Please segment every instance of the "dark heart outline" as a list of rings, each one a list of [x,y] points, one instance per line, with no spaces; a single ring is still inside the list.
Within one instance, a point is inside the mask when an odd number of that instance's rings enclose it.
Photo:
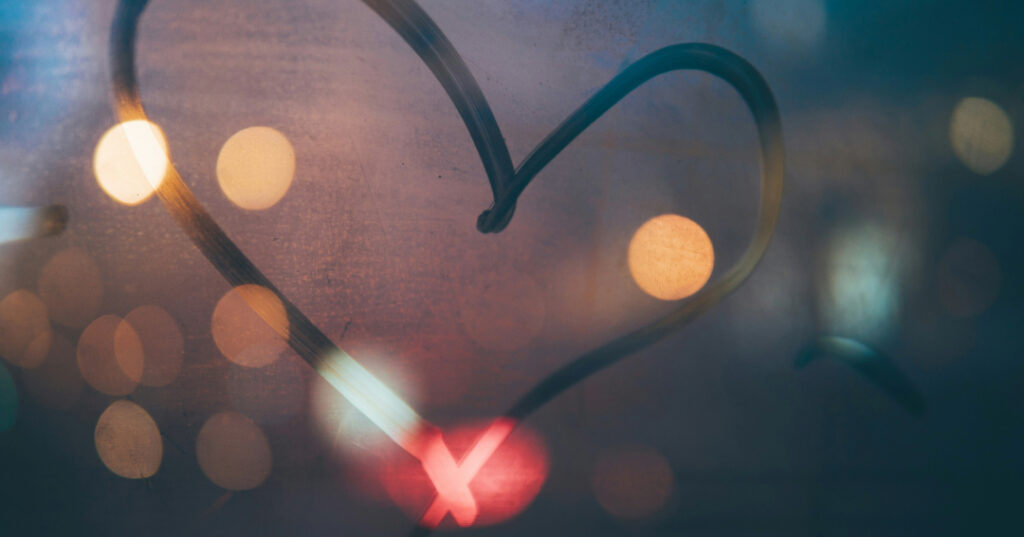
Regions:
[[[778,109],[767,83],[755,68],[734,53],[713,45],[694,43],[668,46],[647,55],[628,66],[550,133],[515,170],[501,132],[480,88],[449,40],[414,0],[362,0],[399,33],[427,65],[448,94],[467,127],[483,163],[495,197],[493,205],[478,218],[477,227],[482,232],[499,232],[509,223],[517,199],[531,180],[581,132],[632,90],[653,77],[674,70],[702,70],[725,80],[741,95],[750,110],[759,133],[761,168],[761,195],[758,220],[752,240],[742,256],[728,272],[662,319],[611,341],[579,357],[545,378],[516,402],[505,415],[518,422],[581,380],[679,329],[721,301],[749,276],[768,247],[781,206],[784,149]],[[256,284],[272,290],[284,303],[288,326],[280,326],[271,321],[272,316],[257,311],[279,334],[287,334],[288,344],[315,369],[338,347],[265,277],[217,225],[171,164],[157,195],[188,236],[231,285]],[[116,111],[121,122],[147,118],[138,93],[134,54],[138,23],[149,0],[120,0],[111,29],[110,52]]]

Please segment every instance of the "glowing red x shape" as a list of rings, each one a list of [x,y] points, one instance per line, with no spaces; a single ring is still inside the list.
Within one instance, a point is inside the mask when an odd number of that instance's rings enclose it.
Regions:
[[[428,439],[420,460],[425,471],[437,491],[437,495],[419,522],[420,526],[432,529],[438,526],[446,514],[450,511],[457,524],[464,527],[470,525],[475,521],[479,511],[475,500],[469,488],[469,484],[513,429],[516,423],[510,419],[502,418],[497,420],[480,436],[461,462],[457,463],[446,445],[440,432],[436,432]]]

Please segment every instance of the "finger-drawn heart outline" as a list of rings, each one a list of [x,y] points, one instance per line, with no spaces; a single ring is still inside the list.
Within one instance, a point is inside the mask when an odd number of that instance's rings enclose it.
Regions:
[[[758,221],[752,240],[739,260],[722,276],[665,317],[611,341],[571,361],[538,383],[514,404],[504,416],[518,423],[565,390],[596,372],[678,330],[722,300],[749,276],[766,250],[772,236],[781,203],[784,153],[778,108],[766,82],[753,66],[728,50],[713,45],[694,43],[668,46],[647,55],[630,65],[562,122],[514,169],[501,132],[479,86],[448,39],[414,0],[362,0],[399,33],[434,73],[461,115],[481,157],[495,198],[491,207],[480,215],[476,224],[481,232],[500,232],[510,220],[518,197],[532,179],[585,129],[631,91],[657,75],[676,70],[702,70],[723,79],[736,89],[751,111],[759,133],[761,166],[761,196]],[[286,316],[283,320],[252,306],[316,371],[325,364],[326,357],[341,350],[263,275],[222,230],[184,182],[171,163],[156,194],[196,246],[232,286],[255,284],[273,291],[285,306]],[[121,122],[147,118],[138,93],[134,56],[137,24],[149,0],[120,0],[111,30],[110,50],[116,110]],[[408,431],[413,436],[423,431]]]

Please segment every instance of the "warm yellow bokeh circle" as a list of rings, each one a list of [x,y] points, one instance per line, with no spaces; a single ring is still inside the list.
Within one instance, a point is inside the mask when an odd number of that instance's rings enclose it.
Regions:
[[[712,242],[702,227],[692,220],[678,215],[666,214],[650,219],[637,230],[630,243],[628,253],[628,262],[631,275],[639,287],[649,295],[664,300],[677,300],[688,297],[700,290],[710,278],[714,264],[714,252]]]
[[[225,195],[235,204],[243,209],[260,210],[269,208],[281,200],[290,187],[295,171],[295,152],[289,140],[281,132],[269,127],[257,126],[244,129],[231,136],[223,146],[217,160],[216,171],[219,184]]]
[[[214,342],[223,355],[234,363],[247,367],[260,368],[274,362],[284,353],[288,351],[289,322],[284,304],[273,291],[259,285],[245,284],[232,289],[219,300],[212,315],[211,330]]]
[[[94,154],[94,172],[101,187],[111,197],[124,205],[137,205],[147,200],[161,184],[169,167],[168,147],[164,135],[157,125],[145,120],[133,120],[118,124],[107,131],[100,140]]]
[[[196,455],[202,472],[214,483],[224,489],[238,491],[251,489],[259,486],[270,475],[272,464],[272,453],[267,439],[263,431],[248,417],[233,411],[225,411],[210,417],[201,428],[196,441]]]
[[[951,117],[949,135],[953,151],[965,166],[980,175],[989,175],[1001,168],[1011,157],[1014,144],[1013,124],[1008,115],[1000,106],[989,100],[976,97],[967,97],[958,102]]]
[[[157,473],[161,464],[163,453],[162,439],[158,427],[150,415],[138,404],[125,400],[119,400],[112,403],[101,415],[96,426],[94,434],[95,447],[100,458],[110,471],[122,477],[133,479],[141,479],[150,477]]]

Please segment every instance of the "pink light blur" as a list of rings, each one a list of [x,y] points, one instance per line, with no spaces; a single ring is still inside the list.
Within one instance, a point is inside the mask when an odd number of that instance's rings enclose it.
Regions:
[[[415,460],[405,457],[390,462],[383,475],[385,487],[396,503],[413,516],[421,514],[419,526],[434,529],[441,525],[449,512],[458,526],[489,525],[509,519],[521,512],[534,498],[542,486],[548,471],[547,455],[539,438],[528,431],[509,437],[517,425],[513,419],[501,418],[484,427],[466,426],[455,428],[446,437],[438,430],[424,432]],[[463,454],[461,460],[455,459],[460,447]]]

